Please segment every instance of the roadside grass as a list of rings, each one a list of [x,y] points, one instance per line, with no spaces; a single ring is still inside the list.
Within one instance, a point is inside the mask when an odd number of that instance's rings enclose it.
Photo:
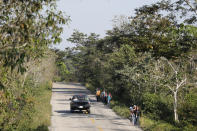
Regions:
[[[31,81],[27,81],[24,90],[25,93],[21,95],[15,100],[15,105],[11,107],[15,107],[15,110],[8,110],[9,108],[10,107],[6,108],[8,111],[7,113],[3,113],[0,115],[0,119],[3,121],[0,126],[0,131],[48,131],[48,126],[50,126],[51,107],[50,103],[51,97],[51,92],[52,82],[48,82],[41,84],[35,86],[33,82]]]
[[[53,77],[53,81],[56,82],[61,82],[61,77],[60,77],[56,75]]]
[[[33,116],[33,121],[31,125],[33,130],[34,131],[48,131],[48,126],[50,126],[51,122],[50,123],[51,109],[50,101],[51,99],[51,91],[52,83],[48,83],[40,86],[44,86],[40,88],[43,89],[38,91],[39,92],[40,92],[38,96],[36,97],[35,112]]]
[[[181,130],[173,125],[170,124],[163,121],[158,121],[152,120],[145,116],[142,116],[140,119],[140,127],[145,131],[181,131]]]
[[[142,116],[140,118],[140,127],[145,131],[181,131],[180,128],[175,127],[175,126],[163,121],[156,121],[149,118],[142,114]],[[113,101],[113,99],[110,104],[110,109],[111,107],[113,111],[118,115],[124,118],[129,118],[130,114],[129,108],[125,105],[117,101]]]
[[[125,104],[121,104],[117,101],[113,101],[113,99],[110,103],[110,109],[111,107],[113,111],[117,114],[124,118],[129,118],[130,114],[129,108],[124,105]]]
[[[48,131],[48,127],[50,126],[51,107],[50,103],[51,97],[51,90],[52,84],[51,82],[47,82],[49,83],[42,84],[38,86],[38,87],[33,90],[32,91],[33,96],[29,97],[30,100],[34,101],[34,103],[31,109],[29,109],[29,108],[23,111],[23,116],[19,123],[17,130],[18,131]]]

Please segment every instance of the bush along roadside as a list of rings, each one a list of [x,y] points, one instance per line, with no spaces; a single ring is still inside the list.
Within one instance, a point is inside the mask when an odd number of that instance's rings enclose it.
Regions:
[[[6,101],[1,101],[1,104],[4,103],[4,107],[1,107],[0,124],[0,129],[4,131],[48,131],[48,127],[50,124],[51,104],[50,106],[51,90],[51,86],[52,86],[51,82],[48,82],[37,85],[34,84],[31,79],[28,79],[25,83],[24,87],[23,88],[23,93],[22,93],[16,97],[13,95],[13,90],[4,92],[5,91],[1,91],[1,96],[5,96],[7,97]],[[11,95],[5,95],[5,93],[8,94],[8,93]],[[19,93],[20,91],[16,92]]]
[[[153,120],[148,117],[142,113],[142,116],[140,118],[140,128],[141,128],[145,131],[159,131],[157,130],[162,131],[180,131],[180,129],[164,121],[159,121]],[[117,101],[111,101],[110,106],[115,113],[124,118],[129,118],[130,114],[130,112],[129,107],[128,107],[125,105]]]

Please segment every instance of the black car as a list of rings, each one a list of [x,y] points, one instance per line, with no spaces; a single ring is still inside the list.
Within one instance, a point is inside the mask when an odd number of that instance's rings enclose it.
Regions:
[[[71,99],[70,97],[71,102],[70,103],[70,111],[73,112],[76,110],[80,111],[84,111],[85,109],[89,114],[90,112],[90,101],[87,95],[74,95]]]

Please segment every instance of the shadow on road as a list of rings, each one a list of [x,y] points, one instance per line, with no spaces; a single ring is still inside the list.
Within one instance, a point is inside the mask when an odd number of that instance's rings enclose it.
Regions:
[[[73,113],[70,112],[70,110],[56,110],[58,111],[54,111],[56,112],[63,117],[75,118],[79,119],[80,118],[85,118],[90,117],[90,114],[87,114],[82,111],[76,111]]]
[[[89,91],[85,89],[81,89],[69,88],[52,88],[52,92],[55,93],[69,94],[74,94],[72,95],[77,94],[85,94],[89,95],[91,93]]]
[[[121,120],[121,118],[119,117],[113,117],[115,116],[111,117],[106,117],[106,115],[98,114],[91,114],[93,113],[87,114],[82,111],[76,111],[73,113],[70,112],[70,110],[57,110],[54,112],[56,112],[63,117],[76,118],[85,118],[89,117],[90,118],[94,118],[96,120],[107,120],[105,119],[112,120]],[[114,121],[115,124],[123,125],[122,124],[117,122],[118,121]]]
[[[52,92],[60,93],[67,94],[90,94],[89,91],[68,91],[56,90],[52,90]]]
[[[59,82],[55,82],[59,85],[66,85],[64,84],[71,86],[75,86],[76,87],[77,86],[79,87],[84,86],[79,83],[69,83]]]
[[[64,98],[66,99],[56,99],[56,101],[69,101],[71,100]]]
[[[71,113],[70,112],[70,110],[57,110],[59,111],[54,111],[61,114]]]
[[[52,88],[52,90],[73,90],[71,91],[75,90],[79,90],[86,91],[86,89],[73,88]]]

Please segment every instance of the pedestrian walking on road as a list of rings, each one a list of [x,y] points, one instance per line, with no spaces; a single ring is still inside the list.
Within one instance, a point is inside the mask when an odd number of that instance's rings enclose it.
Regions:
[[[101,101],[104,102],[105,90],[102,91],[100,97],[101,95]]]
[[[130,111],[130,115],[129,119],[132,123],[133,122],[134,110],[133,112],[133,107],[132,105],[129,109]]]
[[[135,105],[133,106],[132,117],[132,124],[135,125],[136,125],[136,116],[137,106]]]
[[[136,125],[138,125],[139,127],[140,123],[140,118],[141,114],[140,107],[138,105],[136,108]]]
[[[107,96],[108,98],[107,92],[105,92],[104,101],[105,104],[107,104]]]
[[[110,100],[111,102],[112,97],[111,93],[109,93],[107,99],[107,104],[110,105]]]
[[[101,92],[99,88],[98,90],[97,88],[96,95],[97,102],[100,101],[100,96]]]

